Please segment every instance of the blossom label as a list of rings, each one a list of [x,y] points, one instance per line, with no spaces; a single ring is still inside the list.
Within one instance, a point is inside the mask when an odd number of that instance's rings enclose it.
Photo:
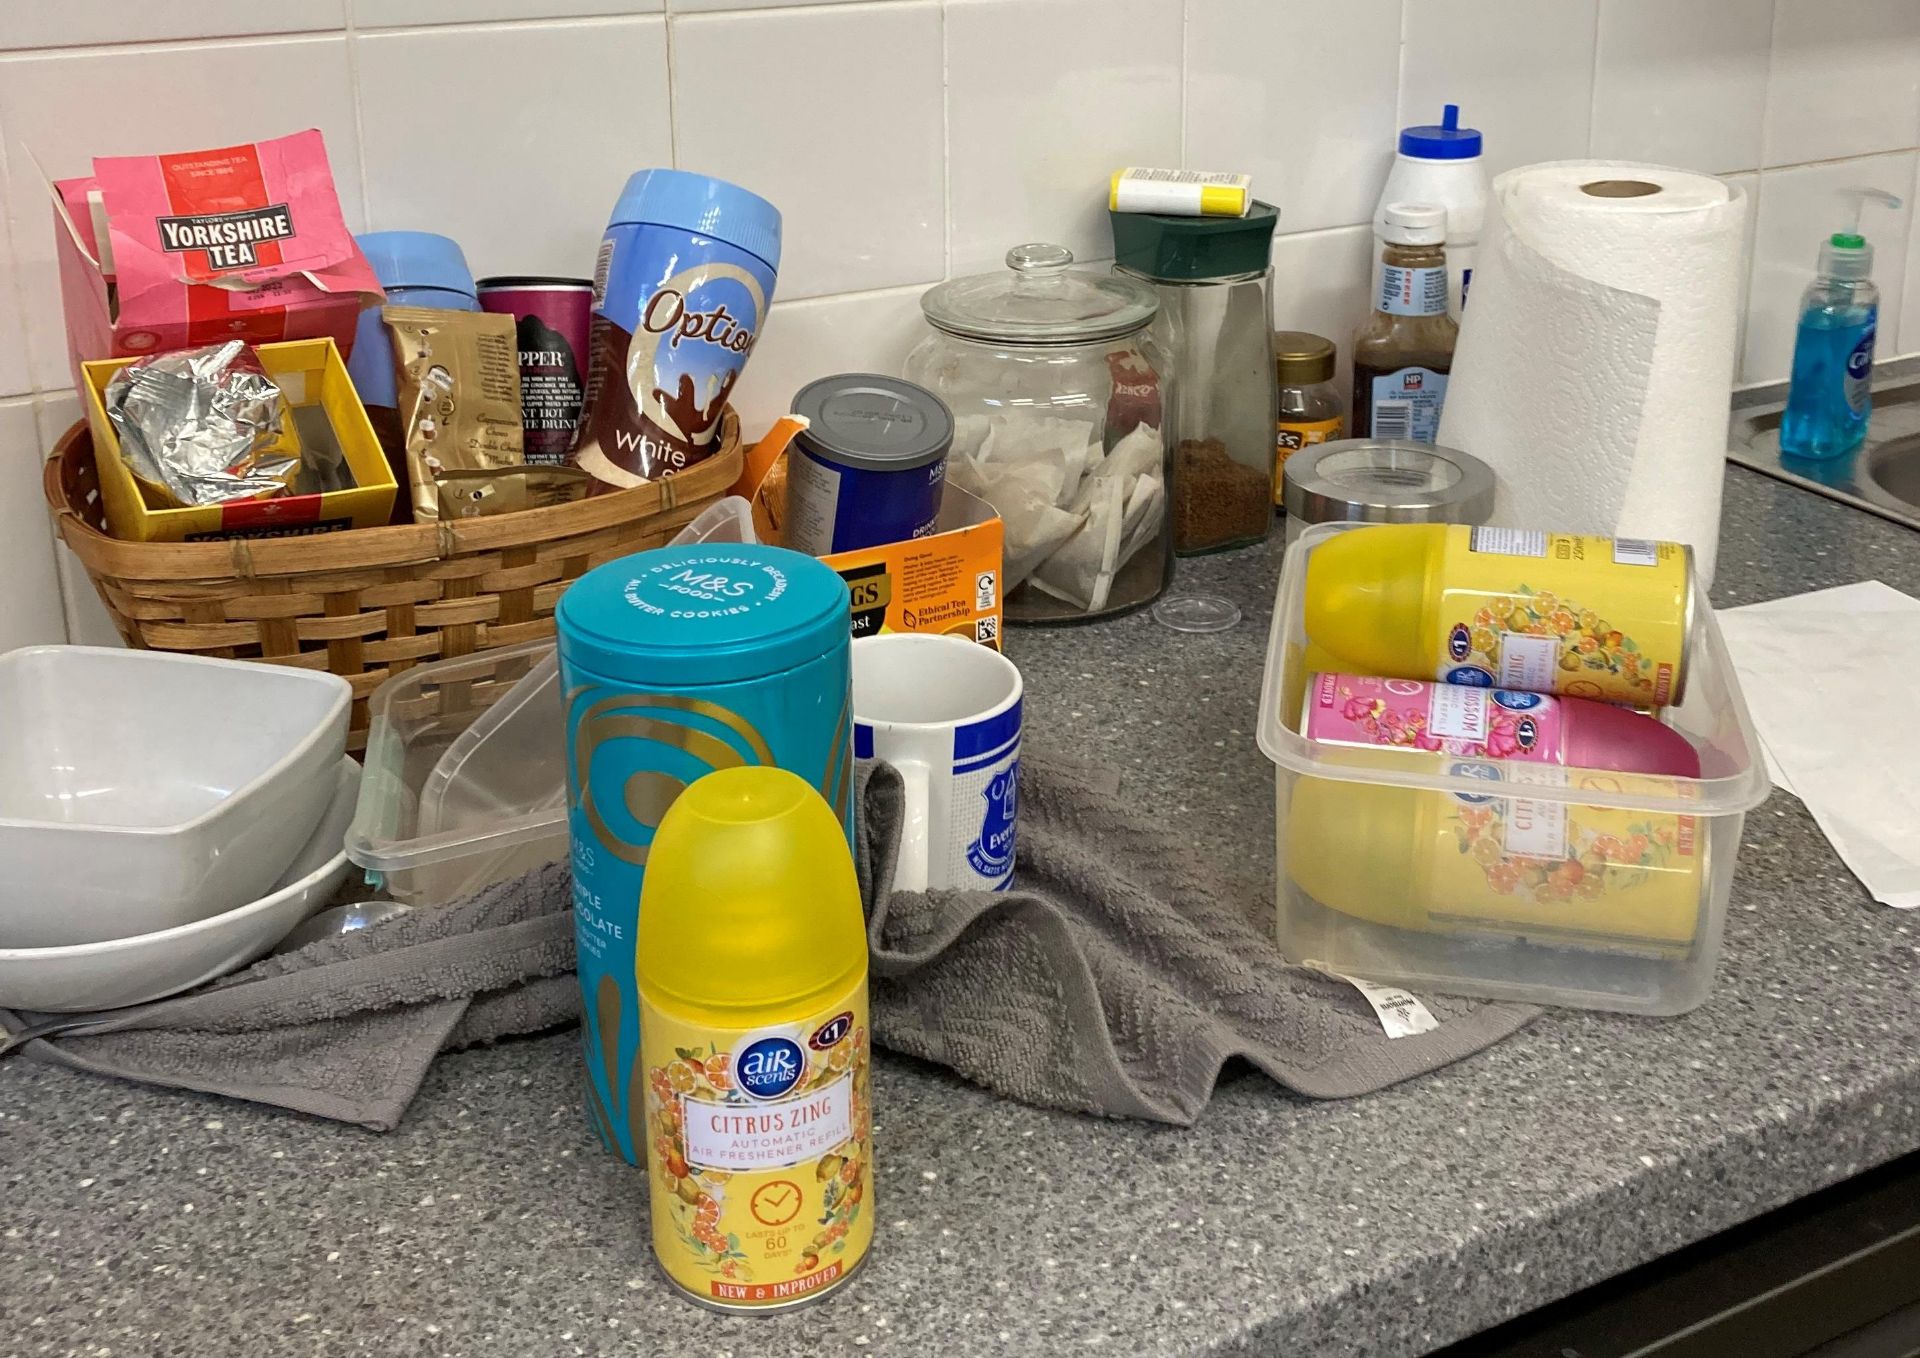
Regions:
[[[688,1165],[731,1171],[750,1171],[788,1166],[817,1158],[838,1148],[852,1138],[852,1079],[851,1072],[814,1094],[771,1107],[752,1109],[684,1095],[682,1113]]]
[[[1344,674],[1320,674],[1314,678],[1301,733],[1308,739],[1331,744],[1416,749],[1469,758],[1506,759],[1557,765],[1563,761],[1564,711],[1554,699],[1541,694]]]

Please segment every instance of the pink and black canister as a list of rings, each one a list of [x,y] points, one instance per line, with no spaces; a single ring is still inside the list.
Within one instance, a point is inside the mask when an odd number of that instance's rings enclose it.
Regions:
[[[522,397],[525,461],[531,465],[563,465],[570,460],[583,405],[587,375],[593,285],[590,280],[547,276],[498,276],[478,280],[477,293],[482,310],[515,317]]]
[[[792,411],[808,421],[791,446],[788,462],[787,544],[815,555],[846,552],[930,535],[936,531],[945,481],[945,462],[954,437],[954,417],[938,396],[912,382],[873,374],[843,374],[817,380],[799,390]]]

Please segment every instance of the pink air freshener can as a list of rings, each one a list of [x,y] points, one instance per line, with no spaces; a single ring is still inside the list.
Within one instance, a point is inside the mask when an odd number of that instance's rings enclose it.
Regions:
[[[1693,778],[1699,776],[1699,755],[1685,736],[1648,715],[1588,699],[1346,674],[1319,673],[1311,678],[1301,728],[1306,739],[1332,744],[1414,749],[1476,759],[1505,760]]]
[[[515,317],[522,397],[525,459],[528,465],[564,465],[571,461],[586,388],[593,287],[591,280],[537,276],[501,276],[480,280],[475,287],[482,310]]]

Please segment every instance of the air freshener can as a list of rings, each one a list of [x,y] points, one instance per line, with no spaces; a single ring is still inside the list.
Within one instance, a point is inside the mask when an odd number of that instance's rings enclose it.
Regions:
[[[834,811],[807,780],[777,768],[743,767],[719,771],[696,782],[669,810],[656,836],[642,897],[637,955],[651,1227],[655,1255],[669,1282],[702,1305],[738,1313],[780,1311],[829,1295],[852,1277],[868,1255],[874,1222],[866,935],[856,874]]]

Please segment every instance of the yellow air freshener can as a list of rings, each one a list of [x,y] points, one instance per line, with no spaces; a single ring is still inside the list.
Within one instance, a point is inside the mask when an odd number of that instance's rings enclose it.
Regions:
[[[701,1304],[728,1311],[774,1311],[819,1298],[842,1285],[866,1259],[873,1227],[867,944],[855,871],[841,822],[817,791],[791,771],[741,766],[696,780],[667,810],[653,841],[640,901],[636,959],[653,1245],[668,1280]]]

